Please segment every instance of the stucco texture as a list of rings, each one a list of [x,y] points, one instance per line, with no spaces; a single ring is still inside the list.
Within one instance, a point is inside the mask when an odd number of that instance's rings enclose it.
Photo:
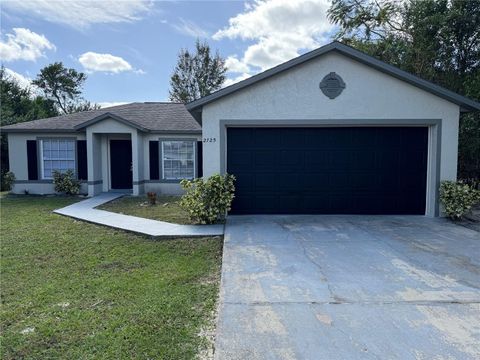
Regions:
[[[217,141],[204,144],[204,174],[209,175],[219,172],[221,161],[220,120],[238,120],[239,125],[244,120],[257,120],[260,126],[263,119],[278,120],[292,120],[292,124],[302,125],[302,120],[330,120],[334,125],[336,120],[349,119],[358,120],[358,125],[362,125],[362,120],[375,119],[442,119],[442,131],[441,178],[453,180],[456,176],[459,106],[339,54],[329,53],[232,94],[204,106],[202,116],[203,138],[217,138]],[[346,87],[340,96],[332,100],[322,94],[319,85],[323,77],[330,72],[336,72],[346,82]]]
[[[202,114],[203,137],[215,140],[203,144],[204,176],[225,172],[226,152],[226,126],[367,126],[372,123],[388,126],[411,124],[430,127],[429,154],[429,185],[427,192],[427,213],[433,216],[438,209],[437,191],[436,186],[440,180],[456,180],[458,143],[459,106],[432,94],[338,53],[332,52],[316,58],[205,105]],[[334,99],[330,99],[321,92],[319,85],[324,76],[333,71],[341,76],[346,85],[341,95]]]
[[[48,133],[41,132],[35,133],[8,133],[10,169],[15,175],[17,180],[12,191],[14,193],[23,193],[27,190],[31,194],[54,194],[54,187],[51,180],[38,180],[28,181],[27,154],[26,141],[44,138],[73,138],[77,140],[87,140],[88,174],[89,185],[84,181],[81,186],[81,192],[91,196],[111,190],[109,139],[127,139],[132,140],[132,175],[134,183],[132,192],[137,195],[150,191],[154,191],[160,194],[177,195],[183,192],[179,183],[165,183],[158,180],[151,181],[149,163],[149,141],[158,141],[162,139],[191,139],[195,141],[200,140],[200,135],[194,134],[174,134],[145,133],[113,119],[105,119],[97,123],[93,124],[86,129],[86,133],[80,132],[72,132],[60,133],[56,132]]]

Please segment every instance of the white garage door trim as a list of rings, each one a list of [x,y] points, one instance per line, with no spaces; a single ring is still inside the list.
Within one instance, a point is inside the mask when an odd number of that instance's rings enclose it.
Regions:
[[[442,123],[442,119],[317,119],[283,119],[277,120],[253,119],[227,119],[229,120],[219,120],[220,148],[221,157],[220,162],[220,171],[223,175],[226,171],[227,155],[227,127],[314,127],[343,126],[347,127],[392,126],[425,126],[429,127],[428,146],[427,182],[426,197],[426,210],[425,215],[432,217],[439,215],[439,202],[438,189],[440,181],[441,127]]]

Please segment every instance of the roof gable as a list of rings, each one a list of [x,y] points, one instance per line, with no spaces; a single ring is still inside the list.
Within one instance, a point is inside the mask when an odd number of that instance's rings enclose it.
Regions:
[[[188,110],[194,114],[200,113],[203,106],[216,100],[245,88],[258,82],[290,69],[296,66],[330,52],[335,51],[341,54],[375,69],[419,88],[460,106],[463,112],[480,110],[480,103],[465,97],[426,80],[395,67],[351,47],[338,42],[333,42],[329,44],[307,53],[247,79],[217,91],[209,95],[189,103],[186,106]]]
[[[74,126],[74,129],[77,130],[83,129],[87,127],[95,124],[103,120],[108,119],[112,119],[128,126],[130,126],[139,130],[148,132],[149,130],[142,126],[132,121],[127,120],[122,117],[116,115],[109,112],[100,115],[90,120],[84,122],[78,125]]]

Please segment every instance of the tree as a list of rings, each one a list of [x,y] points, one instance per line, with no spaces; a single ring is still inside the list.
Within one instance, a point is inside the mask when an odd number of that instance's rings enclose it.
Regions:
[[[82,101],[74,104],[72,104],[67,108],[68,112],[68,113],[72,113],[84,111],[96,110],[101,108],[100,104],[89,102],[91,101],[83,100]]]
[[[89,110],[98,106],[93,106],[81,97],[83,84],[87,78],[86,74],[79,72],[71,68],[65,68],[62,62],[56,62],[43,68],[37,76],[31,83],[37,86],[44,94],[46,98],[54,102],[60,113],[66,114],[80,111]]]
[[[40,96],[33,94],[30,88],[22,88],[15,79],[7,74],[2,66],[0,69],[0,110],[1,114],[0,121],[0,126],[4,126],[21,122],[33,120],[40,118],[49,117],[58,115],[54,103]]]
[[[403,9],[403,5],[395,1],[381,0],[333,0],[328,11],[328,17],[332,22],[340,27],[336,35],[337,38],[347,38],[355,40],[359,40],[368,41],[388,38],[394,32],[403,32],[404,30],[399,20],[395,15],[401,13]]]
[[[0,70],[0,126],[4,126],[37,119],[50,117],[58,115],[57,109],[52,101],[33,94],[30,88],[22,88],[15,79],[8,75],[3,67]],[[8,150],[7,139],[5,135],[1,133],[1,174],[3,175],[8,169]]]
[[[0,68],[0,126],[4,126],[33,120],[47,118],[63,114],[94,109],[98,109],[99,105],[90,103],[81,97],[81,88],[86,78],[85,74],[76,72],[74,69],[68,69],[64,68],[62,63],[54,63],[43,68],[32,83],[31,87],[24,88],[12,77],[8,75],[3,67]],[[0,134],[1,166],[1,177],[9,169],[8,157],[8,147],[7,138],[4,134]],[[44,96],[42,96],[36,91],[32,91],[33,86],[37,86],[42,91]]]
[[[402,2],[391,0],[333,0],[328,13],[329,19],[340,27],[336,38],[365,52],[412,73],[476,100],[480,100],[480,1],[474,0],[413,0]],[[460,121],[459,144],[459,178],[473,177],[480,178],[480,113],[462,114]]]
[[[195,53],[193,54],[187,49],[182,49],[178,56],[178,61],[170,81],[170,100],[186,103],[208,95],[217,90],[220,89],[226,78],[225,75],[226,72],[225,61],[217,51],[213,57],[209,45],[205,42],[201,43],[197,38],[195,46]]]

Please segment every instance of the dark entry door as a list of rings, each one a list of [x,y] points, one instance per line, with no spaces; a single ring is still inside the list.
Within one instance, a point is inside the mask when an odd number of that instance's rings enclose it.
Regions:
[[[110,140],[111,186],[112,189],[132,189],[132,147],[131,140]]]
[[[345,127],[341,128],[227,128],[227,172],[236,176],[236,192],[231,213],[245,214],[425,214],[426,192],[428,127]]]

